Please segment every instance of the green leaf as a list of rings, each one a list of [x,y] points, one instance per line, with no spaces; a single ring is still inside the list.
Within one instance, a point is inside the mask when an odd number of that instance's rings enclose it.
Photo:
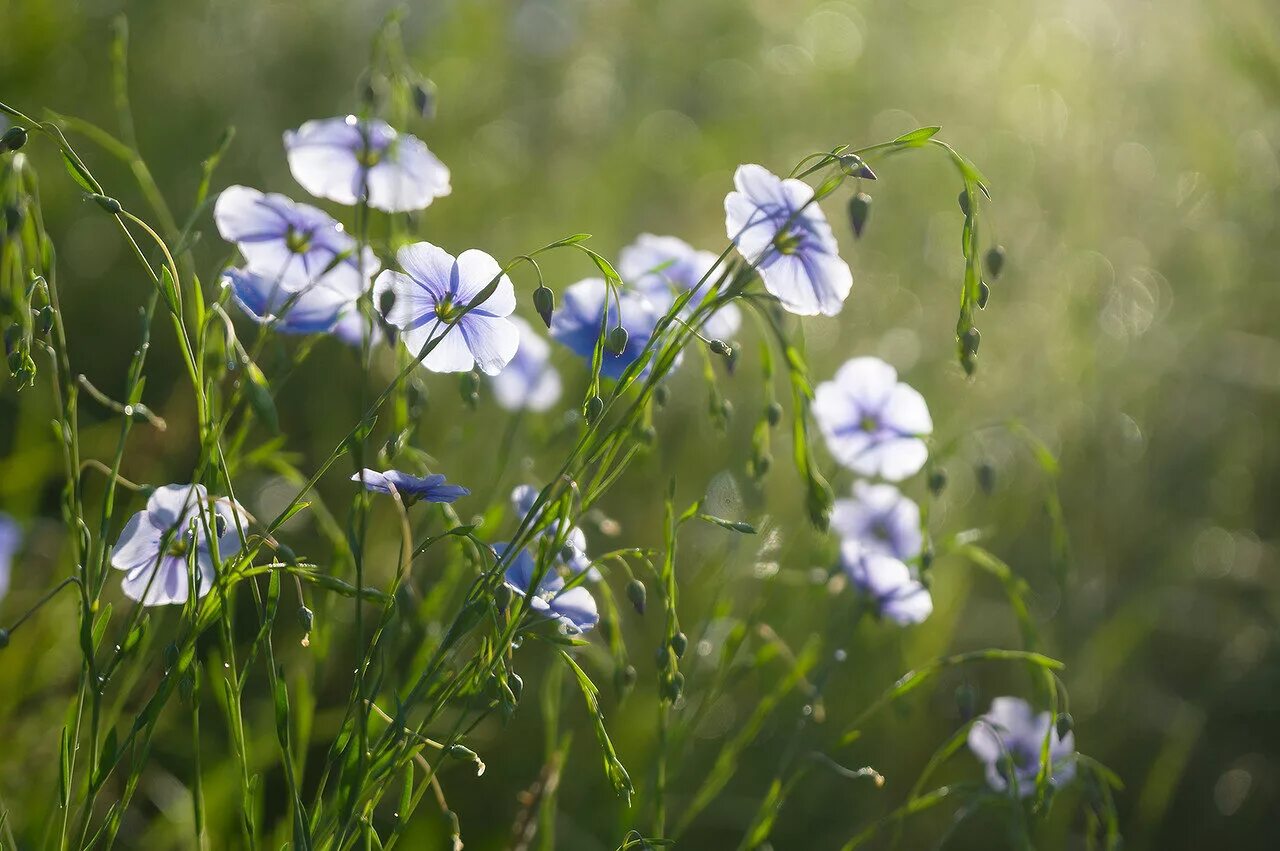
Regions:
[[[174,316],[180,316],[180,304],[177,285],[168,267],[162,265],[159,286],[161,294],[165,301],[167,307]]]
[[[930,139],[940,131],[941,126],[929,126],[916,129],[900,136],[893,140],[893,144],[905,147],[917,147],[925,145]]]
[[[64,164],[69,174],[81,188],[92,194],[98,192],[99,188],[83,164],[69,154],[64,148],[61,153]]]

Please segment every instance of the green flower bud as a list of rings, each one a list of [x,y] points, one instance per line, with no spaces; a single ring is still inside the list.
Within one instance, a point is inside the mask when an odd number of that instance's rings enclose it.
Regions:
[[[6,629],[0,628],[0,649],[4,649],[9,645],[10,639],[10,632]]]
[[[871,196],[860,191],[850,199],[848,206],[848,213],[851,225],[856,238],[860,238],[862,234],[869,217],[872,201]]]
[[[504,583],[497,586],[493,594],[495,605],[500,612],[505,612],[509,606],[512,600],[512,589]]]
[[[709,341],[709,347],[712,353],[723,356],[728,357],[732,354],[732,348],[722,340],[718,339],[713,339]]]
[[[587,399],[584,408],[584,414],[588,423],[594,424],[599,419],[603,412],[604,408],[604,402],[598,395],[594,395]]]
[[[977,691],[970,683],[964,683],[956,689],[955,696],[958,711],[961,719],[966,722],[975,716],[977,707]]]
[[[958,204],[963,214],[967,217],[970,215],[970,208],[969,195],[967,190],[962,190],[958,197]]]
[[[544,284],[539,286],[533,293],[533,302],[536,311],[546,326],[550,327],[555,306],[555,299],[553,291]]]
[[[412,96],[415,108],[421,117],[429,120],[435,117],[436,109],[436,85],[430,80],[424,79],[414,83],[412,89]]]
[[[608,351],[614,355],[620,355],[625,351],[629,336],[625,328],[617,326],[609,332],[606,342],[606,347]]]
[[[843,154],[838,157],[841,168],[847,176],[856,177],[871,180],[877,180],[876,176],[867,164],[856,154]]]
[[[667,645],[663,645],[656,651],[655,658],[659,670],[666,670],[669,666],[672,658],[670,649]]]
[[[626,585],[626,593],[637,613],[642,615],[645,613],[647,601],[647,590],[645,585],[640,580],[632,578]]]
[[[1063,713],[1057,717],[1056,731],[1060,739],[1064,738],[1073,731],[1073,717],[1068,713]]]
[[[981,281],[979,285],[979,293],[977,303],[979,309],[985,309],[989,300],[990,294],[990,288],[986,281]]]
[[[312,631],[314,622],[314,613],[306,606],[302,604],[297,611],[298,620],[304,633],[309,633]]]
[[[25,128],[18,126],[12,126],[0,138],[0,147],[6,148],[10,151],[16,151],[22,148],[26,143],[28,139],[28,134]]]
[[[52,328],[54,323],[54,312],[51,305],[46,305],[37,312],[36,321],[41,334],[48,334]]]
[[[766,420],[771,427],[776,427],[781,421],[784,413],[782,405],[775,401],[767,406],[765,412]]]
[[[998,279],[1004,267],[1006,258],[1006,252],[1003,246],[996,245],[989,249],[985,256],[985,261],[988,272],[990,276],[993,280]]]
[[[659,384],[654,391],[654,402],[660,407],[665,406],[669,400],[669,390],[665,384]]]
[[[647,446],[653,445],[656,441],[656,431],[652,425],[645,424],[643,425],[638,425],[635,430],[636,438],[642,443]]]
[[[941,494],[947,484],[948,479],[945,470],[939,469],[932,470],[928,477],[928,488],[935,497]]]
[[[122,206],[116,199],[100,194],[94,193],[89,196],[98,206],[106,212],[113,215],[119,215],[122,211]]]
[[[678,632],[670,638],[670,645],[677,658],[682,658],[688,646],[688,640],[686,635],[682,632]]]
[[[975,327],[971,327],[962,335],[961,342],[963,349],[966,355],[971,356],[976,355],[978,351],[981,339],[980,333]]]
[[[664,685],[664,693],[666,698],[673,703],[679,699],[683,691],[684,685],[684,676],[681,672],[676,671],[667,679]]]

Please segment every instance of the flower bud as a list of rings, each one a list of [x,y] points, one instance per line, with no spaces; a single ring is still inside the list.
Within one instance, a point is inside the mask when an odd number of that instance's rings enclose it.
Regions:
[[[498,585],[493,594],[495,605],[500,612],[505,612],[511,603],[513,593],[511,588],[505,584]]]
[[[642,615],[645,613],[647,600],[647,590],[645,585],[640,580],[632,578],[626,585],[626,593],[637,613]]]
[[[732,403],[729,399],[725,398],[719,401],[718,410],[716,412],[721,419],[726,421],[732,418],[733,412],[733,407]]]
[[[848,206],[849,219],[856,238],[860,238],[862,234],[869,217],[872,201],[871,196],[860,191],[850,199]]]
[[[838,157],[841,169],[849,176],[873,180],[877,179],[875,174],[859,156],[855,154],[843,154]]]
[[[412,96],[415,109],[422,118],[430,120],[435,117],[436,109],[436,85],[430,80],[424,79],[414,83],[412,89]]]
[[[772,456],[767,453],[759,453],[752,459],[753,471],[756,478],[762,478],[768,473],[772,465]]]
[[[507,682],[508,686],[514,697],[518,702],[522,695],[524,686],[523,680],[518,673],[512,671],[508,673]]]
[[[680,697],[683,691],[684,685],[684,676],[681,672],[676,671],[664,682],[664,696],[672,703],[676,702]]]
[[[644,424],[636,427],[635,432],[636,439],[646,446],[652,446],[656,441],[656,430],[652,425]]]
[[[119,215],[122,211],[122,205],[115,199],[101,194],[93,193],[89,197],[102,209],[106,212],[113,215]]]
[[[967,356],[972,356],[977,354],[981,339],[981,335],[975,327],[971,327],[962,335],[961,342],[964,351]]]
[[[37,326],[42,334],[48,334],[52,328],[54,323],[54,312],[51,305],[46,305],[37,312],[36,318]]]
[[[967,217],[970,215],[970,208],[969,195],[967,190],[963,190],[959,193],[958,200],[959,206],[963,214]]]
[[[18,126],[12,126],[0,138],[0,146],[10,151],[16,151],[22,148],[26,143],[28,139],[28,134],[25,128]]]
[[[536,311],[546,326],[550,327],[555,306],[555,298],[552,290],[543,283],[533,292],[533,302]]]
[[[1057,717],[1056,731],[1060,740],[1072,732],[1073,728],[1073,717],[1068,713],[1063,713]]]
[[[478,761],[478,757],[476,753],[462,744],[455,743],[447,749],[447,754],[452,758],[462,761]]]
[[[171,670],[176,666],[179,660],[179,650],[176,643],[170,643],[165,648],[163,652],[164,663],[166,671]]]
[[[311,633],[314,622],[314,613],[306,606],[302,604],[297,611],[298,620],[304,633]]]
[[[655,659],[656,663],[659,670],[666,670],[671,662],[671,649],[665,644],[656,650]]]
[[[635,667],[630,664],[620,670],[620,683],[623,689],[629,689],[634,686],[638,678],[638,673]]]
[[[606,342],[606,347],[608,351],[614,355],[620,355],[625,351],[629,336],[625,328],[619,325],[611,330],[608,335]]]
[[[975,473],[980,487],[984,494],[989,496],[993,492],[996,485],[996,471],[994,466],[988,462],[982,462],[976,468]]]
[[[776,427],[781,421],[784,413],[782,405],[775,400],[767,406],[765,412],[766,420],[771,427]]]
[[[935,497],[940,495],[947,485],[948,481],[946,471],[940,468],[930,472],[928,478],[928,487],[930,491]]]
[[[977,303],[979,309],[985,309],[989,300],[990,294],[990,288],[986,281],[981,281],[979,285],[979,293]]]
[[[923,549],[920,556],[921,568],[922,571],[927,571],[931,566],[935,557],[935,550],[930,546]]]
[[[604,408],[604,401],[597,395],[593,395],[587,399],[584,408],[584,414],[588,423],[594,424],[599,419],[603,412]]]
[[[1006,252],[1003,246],[996,245],[989,249],[985,256],[985,261],[988,272],[990,276],[993,280],[998,279],[1004,266],[1006,257]]]
[[[968,682],[962,684],[956,689],[955,696],[957,708],[962,721],[968,721],[975,716],[977,705],[977,690]]]
[[[10,639],[10,632],[6,629],[0,628],[0,649],[4,649],[9,645]]]
[[[466,404],[474,409],[478,402],[479,396],[480,379],[477,373],[474,370],[461,374],[459,381],[459,390],[461,397]]]
[[[654,402],[660,407],[665,406],[669,400],[669,391],[665,384],[659,384],[654,391]]]
[[[682,658],[688,646],[688,640],[686,635],[682,632],[677,632],[670,638],[670,645],[677,658]]]
[[[722,340],[718,339],[711,339],[708,344],[712,353],[722,356],[727,357],[731,356],[733,351],[731,347]]]

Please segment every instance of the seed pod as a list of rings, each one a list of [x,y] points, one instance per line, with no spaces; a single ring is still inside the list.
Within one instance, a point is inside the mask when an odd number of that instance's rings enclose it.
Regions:
[[[639,580],[634,578],[627,583],[626,592],[629,599],[638,614],[642,615],[646,612],[647,596],[647,590],[645,585]]]
[[[651,425],[645,424],[637,427],[635,431],[637,439],[646,446],[652,446],[656,441],[656,429]]]
[[[669,400],[669,390],[665,384],[659,384],[654,391],[654,402],[660,407],[665,406]]]
[[[670,638],[670,645],[677,658],[682,658],[688,646],[688,640],[686,635],[682,632],[677,632]]]
[[[620,355],[625,351],[629,336],[625,328],[617,326],[609,332],[606,342],[606,348],[615,356]]]
[[[981,339],[981,336],[976,327],[970,327],[963,335],[961,341],[965,354],[969,356],[977,355]]]
[[[547,327],[550,328],[555,305],[555,300],[553,291],[544,284],[535,289],[533,296],[533,301],[535,309],[539,316]]]
[[[666,698],[673,703],[679,699],[683,691],[684,685],[684,675],[680,672],[676,670],[666,681],[664,685],[664,690]]]
[[[54,323],[54,312],[51,305],[46,305],[37,312],[36,321],[41,334],[48,334],[52,328]]]
[[[462,744],[455,743],[448,748],[447,752],[450,757],[462,761],[478,761],[478,757],[476,753]]]
[[[599,419],[603,412],[604,406],[603,400],[596,394],[587,399],[584,408],[584,414],[587,422],[593,424]]]
[[[753,459],[753,470],[756,477],[759,478],[764,477],[770,471],[772,464],[772,458],[770,454],[766,453],[757,454]]]
[[[495,605],[499,612],[505,612],[511,603],[513,593],[511,588],[505,584],[498,585],[493,594]]]
[[[984,310],[987,305],[990,295],[990,288],[986,281],[981,281],[979,285],[979,293],[977,301],[978,308]]]
[[[767,406],[765,413],[767,422],[771,427],[775,427],[781,422],[783,415],[783,409],[780,403],[774,401]]]
[[[872,201],[871,196],[860,191],[850,199],[848,206],[848,212],[851,225],[856,238],[860,238],[862,234],[869,217]]]
[[[668,646],[664,644],[656,650],[655,659],[656,663],[659,670],[665,670],[669,667],[671,660],[671,652]]]
[[[119,215],[122,211],[122,205],[115,199],[101,194],[93,193],[89,197],[102,209],[106,212],[113,215]]]
[[[306,606],[302,604],[297,611],[298,620],[304,633],[311,633],[314,622],[314,613]]]
[[[28,139],[28,134],[25,128],[18,126],[12,126],[0,138],[0,147],[6,148],[10,151],[16,151],[22,148],[26,143]]]
[[[712,353],[727,357],[731,356],[733,351],[731,347],[722,340],[718,339],[713,339],[709,341],[709,347]]]
[[[621,680],[623,687],[628,689],[634,686],[638,678],[638,673],[635,667],[631,665],[628,665],[621,670]]]
[[[959,193],[958,200],[959,206],[963,214],[967,217],[970,215],[970,208],[969,195],[967,190],[963,190]]]
[[[4,649],[8,646],[10,639],[10,632],[6,629],[0,628],[0,649]]]
[[[993,280],[998,279],[1004,266],[1006,258],[1006,251],[1002,245],[996,245],[989,249],[985,256],[985,261],[988,273]]]

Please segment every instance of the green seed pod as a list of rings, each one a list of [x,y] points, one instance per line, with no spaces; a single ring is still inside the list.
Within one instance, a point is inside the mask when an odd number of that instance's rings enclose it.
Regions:
[[[755,476],[759,478],[767,475],[772,465],[772,458],[770,454],[766,453],[762,453],[753,458],[753,468]]]
[[[604,408],[604,402],[598,395],[594,395],[587,399],[584,408],[584,414],[588,423],[594,424],[599,419],[603,412]]]
[[[636,438],[646,446],[650,446],[656,443],[656,429],[651,425],[646,424],[637,426],[635,430]]]
[[[871,196],[860,191],[850,199],[848,206],[848,213],[851,225],[856,238],[860,238],[868,220],[871,209],[872,200]]]
[[[52,328],[54,323],[54,312],[51,305],[46,305],[37,312],[36,318],[36,322],[41,334],[48,334]]]
[[[606,342],[606,347],[608,351],[614,355],[620,355],[625,351],[629,337],[628,333],[625,328],[619,325],[611,330],[608,335]]]
[[[963,214],[967,217],[970,215],[970,208],[969,195],[967,190],[962,190],[958,197],[958,204]]]
[[[688,640],[686,635],[682,632],[677,632],[670,638],[670,645],[677,658],[682,658],[688,646]]]
[[[767,406],[765,412],[766,420],[771,427],[776,427],[781,421],[784,413],[782,405],[775,401]]]
[[[98,206],[106,212],[113,215],[119,215],[122,211],[122,206],[116,199],[100,194],[94,193],[89,196]]]
[[[990,288],[986,281],[981,281],[979,285],[979,293],[977,301],[978,308],[985,310],[990,296]]]
[[[533,302],[536,311],[546,326],[550,327],[555,306],[555,299],[553,291],[544,284],[535,289],[533,296]]]
[[[708,344],[712,353],[727,357],[731,356],[733,351],[731,347],[722,340],[718,339],[711,339]]]
[[[504,583],[496,587],[493,594],[495,605],[500,612],[505,612],[509,606],[512,600],[512,589]]]
[[[672,703],[676,702],[680,697],[683,691],[684,685],[684,676],[681,672],[676,671],[667,679],[664,685],[664,689],[665,697]]]
[[[631,665],[628,665],[621,670],[621,681],[624,688],[629,689],[634,686],[638,678],[638,673],[635,667]]]
[[[733,407],[732,402],[727,398],[719,400],[718,413],[719,417],[726,421],[732,418],[733,412]]]
[[[647,596],[647,590],[645,585],[640,580],[632,578],[626,585],[626,593],[637,613],[642,615],[646,612]]]
[[[665,406],[669,400],[669,391],[665,384],[659,384],[654,391],[654,402],[660,407]]]
[[[1006,251],[1002,245],[996,245],[989,249],[985,256],[985,261],[988,273],[993,280],[998,279],[1004,267],[1006,258]]]
[[[981,339],[980,332],[974,327],[970,327],[962,336],[961,342],[964,352],[969,356],[977,355]]]
[[[10,151],[16,151],[22,148],[26,143],[28,139],[28,134],[25,128],[18,126],[12,126],[0,138],[0,146],[6,148]]]
[[[672,658],[671,651],[668,646],[664,644],[656,651],[655,658],[656,663],[659,670],[666,670],[669,666]]]
[[[1056,731],[1060,739],[1065,738],[1068,734],[1072,732],[1074,723],[1072,716],[1068,713],[1063,713],[1057,717]]]

